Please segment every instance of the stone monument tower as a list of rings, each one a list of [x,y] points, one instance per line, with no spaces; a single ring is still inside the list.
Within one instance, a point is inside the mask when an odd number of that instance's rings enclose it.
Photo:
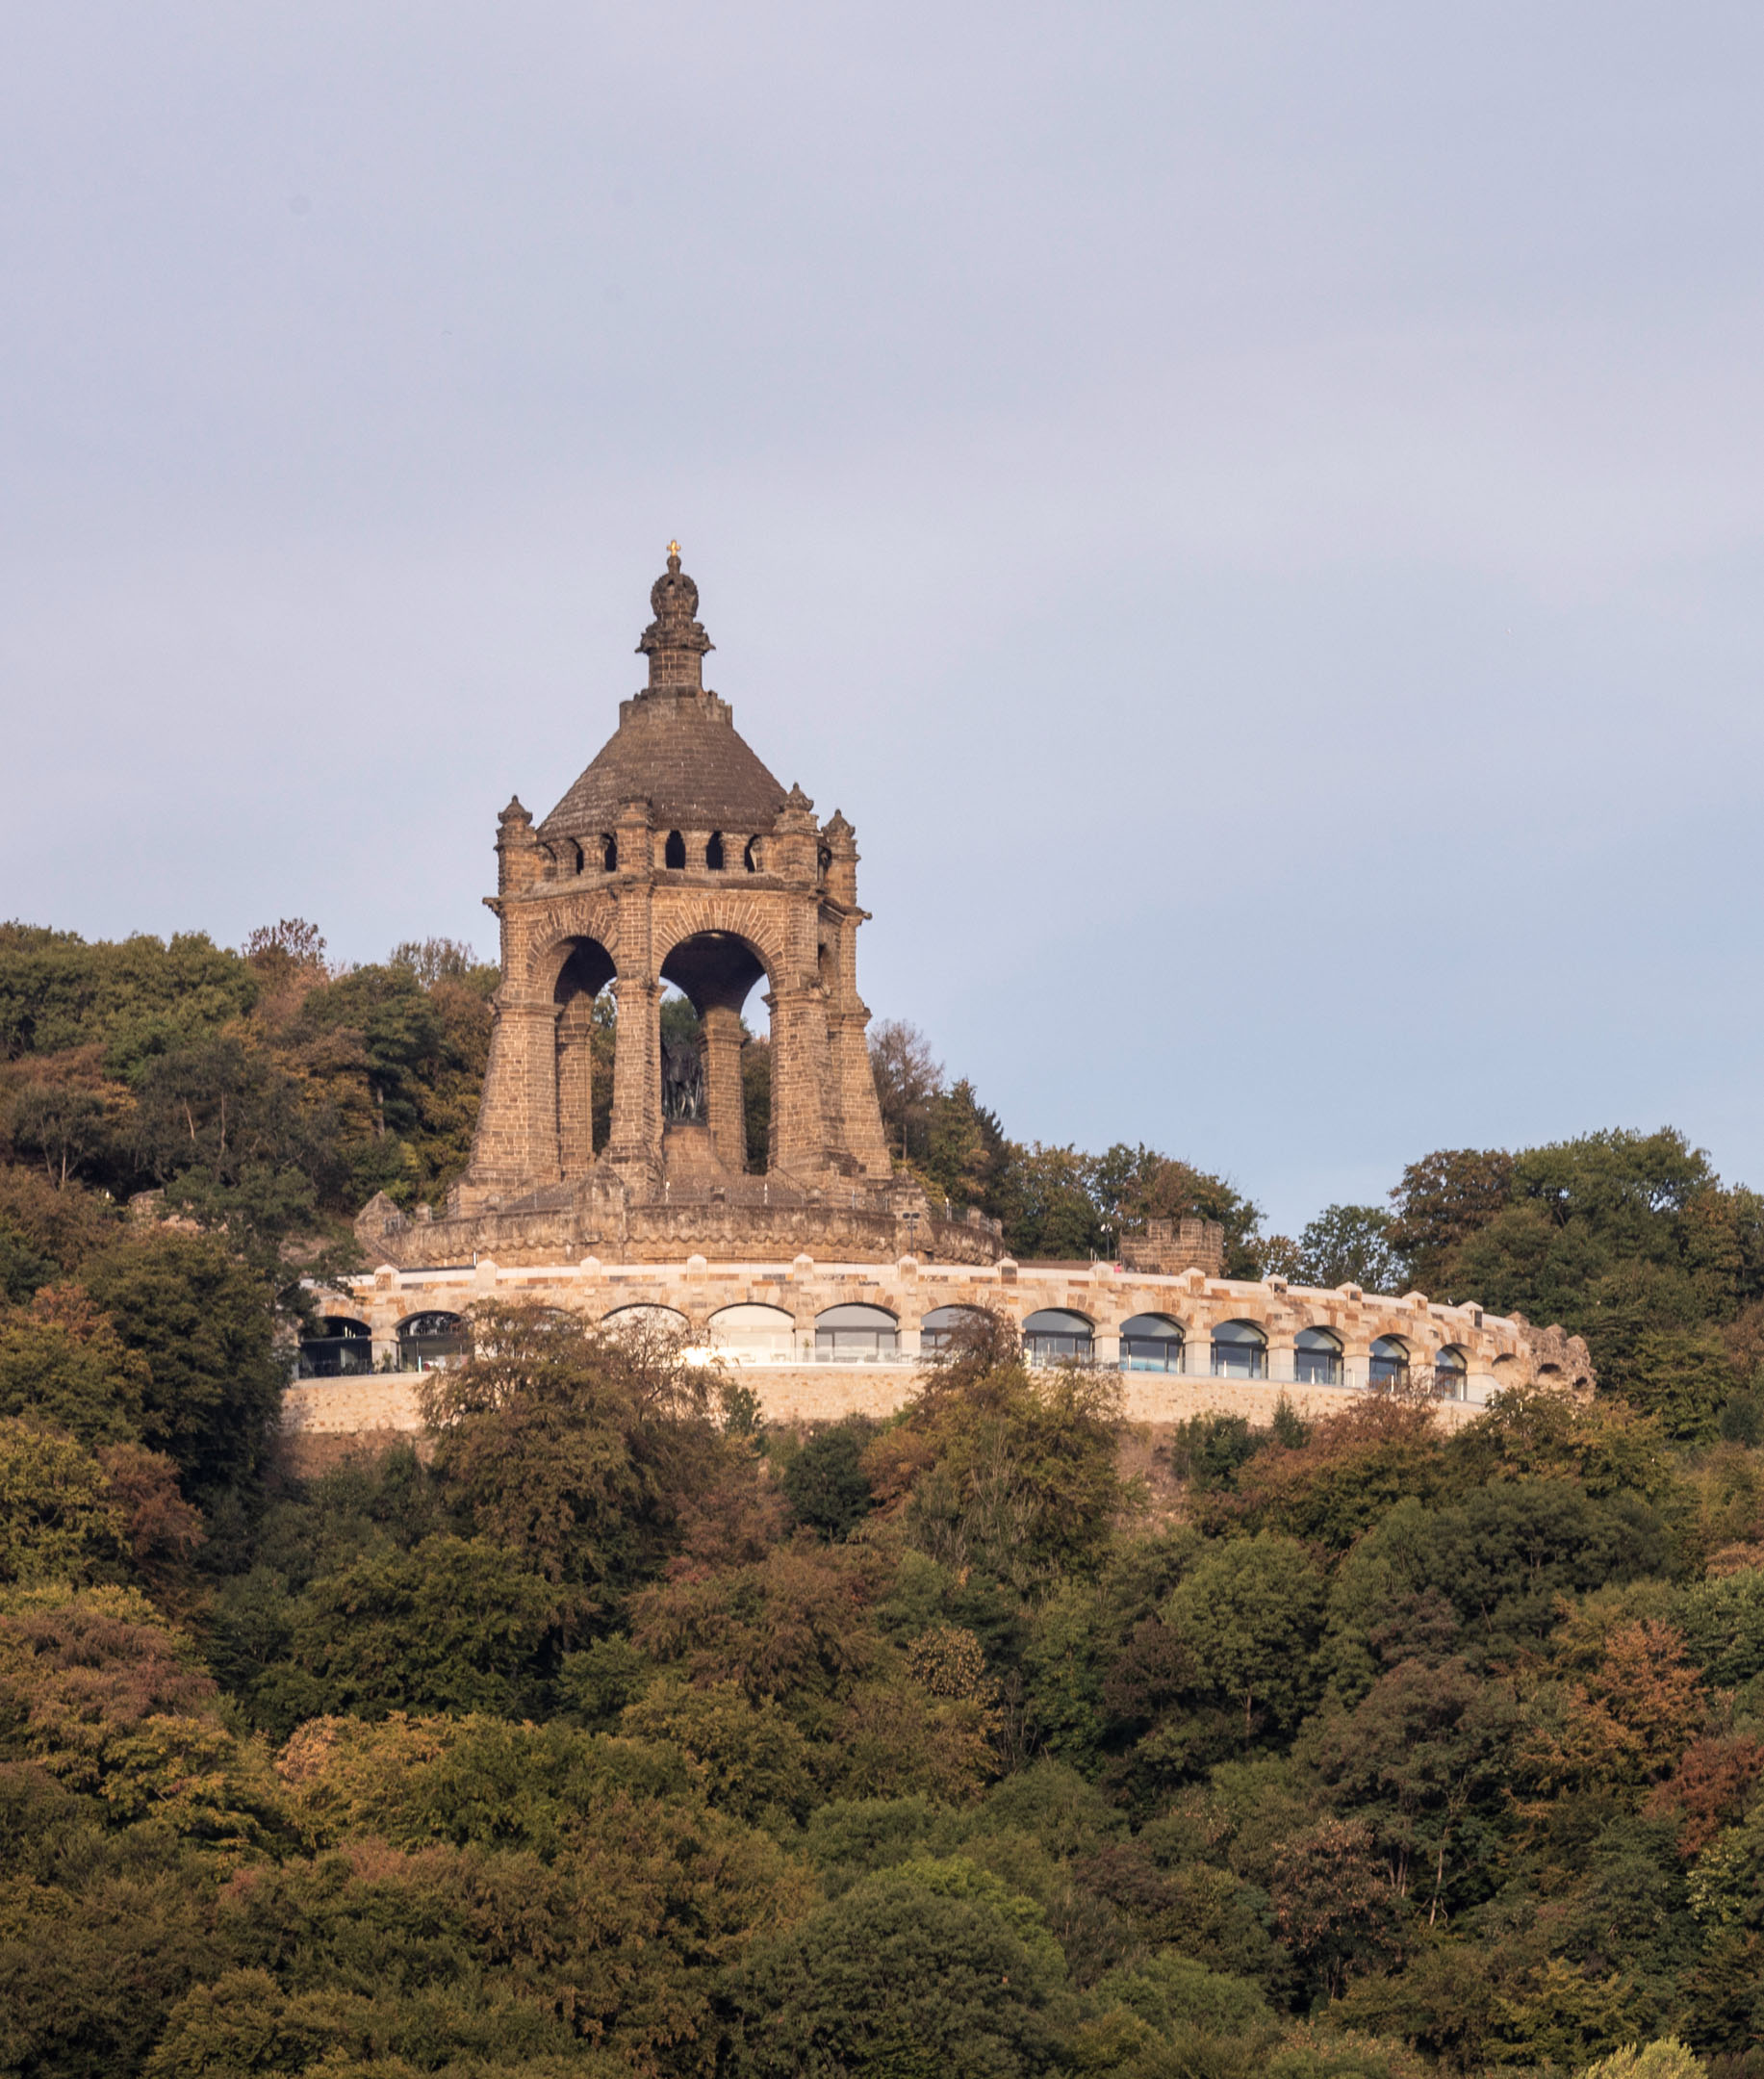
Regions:
[[[649,660],[649,686],[621,703],[617,731],[550,813],[537,825],[517,798],[499,815],[498,894],[488,902],[500,921],[500,971],[487,1075],[470,1168],[448,1201],[449,1218],[549,1209],[612,1193],[627,1204],[665,1202],[734,1184],[747,1172],[741,1064],[743,1005],[758,984],[771,1020],[771,1116],[766,1194],[843,1194],[849,1211],[894,1192],[856,983],[857,854],[853,827],[837,812],[823,826],[800,786],[783,787],[735,730],[729,705],[703,684],[703,658],[713,648],[698,617],[699,592],[673,543],[638,649]],[[595,1151],[591,1027],[595,996],[610,983],[617,1006],[610,1139]],[[669,983],[688,997],[700,1018],[701,1051],[662,1043],[658,1007]]]

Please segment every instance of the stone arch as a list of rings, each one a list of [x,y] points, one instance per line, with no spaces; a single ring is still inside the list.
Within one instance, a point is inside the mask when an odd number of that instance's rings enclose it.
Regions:
[[[772,983],[766,952],[748,934],[712,927],[681,932],[677,927],[657,943],[659,981],[677,988],[692,1006],[700,1020],[703,1108],[701,1124],[670,1127],[669,1163],[697,1160],[708,1168],[738,1174],[747,1168],[746,1113],[742,1076],[743,1009],[756,985]],[[657,1077],[667,1114],[668,1064],[657,1062]]]
[[[318,1320],[318,1335],[300,1338],[295,1374],[303,1379],[360,1375],[372,1370],[371,1332],[368,1322],[356,1316],[328,1313]]]
[[[1064,1362],[1090,1363],[1094,1355],[1094,1322],[1087,1316],[1071,1308],[1043,1308],[1031,1313],[1021,1322],[1024,1358],[1032,1365]]]
[[[756,965],[754,980],[762,978],[775,990],[785,978],[789,963],[785,919],[762,892],[752,896],[707,890],[687,892],[688,900],[658,905],[652,934],[656,971],[688,994],[692,993],[678,975],[668,973],[678,952],[690,939],[709,937],[736,940]]]
[[[688,1334],[691,1328],[688,1316],[677,1308],[657,1302],[637,1301],[619,1305],[601,1316],[598,1325],[606,1332],[616,1334],[631,1332],[661,1332],[671,1334]]]
[[[525,962],[523,976],[525,993],[552,1000],[561,972],[582,942],[599,944],[615,969],[618,963],[619,940],[616,908],[609,893],[601,892],[583,899],[566,898],[548,917],[549,929],[535,940]]]
[[[1434,1382],[1436,1395],[1442,1399],[1462,1399],[1468,1398],[1469,1360],[1467,1351],[1458,1345],[1446,1345],[1436,1352],[1434,1362]]]
[[[1343,1377],[1343,1340],[1336,1330],[1319,1323],[1307,1323],[1294,1335],[1293,1374],[1295,1382],[1327,1385],[1341,1385]]]
[[[953,1339],[966,1328],[975,1327],[987,1320],[987,1310],[980,1305],[950,1303],[927,1310],[921,1318],[921,1349],[928,1353],[946,1349]]]
[[[868,1301],[846,1301],[824,1308],[815,1316],[814,1346],[816,1361],[874,1362],[899,1353],[899,1322],[894,1312]]]
[[[447,1368],[463,1360],[471,1351],[470,1326],[464,1315],[448,1309],[421,1309],[402,1319],[396,1325],[400,1370],[421,1372]]]
[[[1376,1391],[1391,1391],[1408,1385],[1412,1356],[1411,1346],[1405,1338],[1388,1334],[1375,1337],[1369,1347],[1368,1383]]]
[[[708,1320],[709,1339],[714,1349],[737,1364],[785,1362],[794,1354],[795,1317],[780,1307],[755,1302],[737,1302],[715,1311]]]
[[[1124,1320],[1119,1326],[1121,1370],[1182,1372],[1186,1335],[1183,1323],[1167,1314],[1140,1313]]]
[[[616,974],[613,955],[600,939],[580,935],[550,950],[561,955],[551,986],[551,998],[557,1009],[554,1047],[554,1074],[559,1172],[566,1182],[584,1178],[593,1165],[597,1137],[603,1143],[606,1132],[596,1133],[597,1108],[604,1120],[610,1116],[606,1101],[598,1106],[594,1062],[595,1002]],[[598,1093],[604,1101],[610,1097],[609,1090]]]
[[[1262,1322],[1244,1316],[1214,1323],[1211,1332],[1213,1376],[1265,1378],[1267,1373],[1268,1341],[1267,1329]]]

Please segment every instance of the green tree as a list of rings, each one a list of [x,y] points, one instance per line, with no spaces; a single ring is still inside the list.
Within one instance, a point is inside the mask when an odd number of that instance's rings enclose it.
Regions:
[[[1394,1208],[1391,1244],[1406,1258],[1418,1286],[1430,1293],[1458,1293],[1457,1255],[1463,1245],[1492,1221],[1508,1203],[1513,1188],[1514,1158],[1503,1150],[1438,1150],[1407,1166],[1391,1195]]]
[[[473,1351],[464,1365],[428,1375],[423,1399],[425,1418],[436,1437],[436,1473],[480,1532],[555,1582],[601,1594],[628,1586],[661,1562],[687,1495],[705,1487],[729,1449],[710,1424],[703,1375],[685,1365],[676,1340],[605,1334],[572,1317],[529,1306],[484,1307],[473,1319]]]
[[[1112,1237],[1142,1230],[1147,1220],[1196,1218],[1219,1223],[1224,1230],[1226,1275],[1236,1277],[1260,1276],[1260,1209],[1226,1181],[1143,1145],[1114,1144],[1096,1160],[1091,1188],[1103,1220]]]
[[[1112,1516],[1127,1498],[1116,1463],[1121,1387],[1113,1375],[1063,1366],[1029,1373],[1017,1358],[980,1348],[972,1358],[933,1370],[899,1428],[881,1434],[864,1459],[873,1483],[911,1484],[904,1518],[912,1542],[952,1571],[975,1567],[1022,1595],[1056,1579],[1095,1571]]]
[[[1307,1285],[1330,1290],[1349,1283],[1373,1294],[1398,1294],[1407,1288],[1410,1267],[1394,1240],[1395,1218],[1374,1206],[1331,1205],[1304,1227],[1299,1240],[1297,1280]]]
[[[1312,1661],[1323,1624],[1325,1578],[1312,1555],[1296,1539],[1264,1531],[1252,1538],[1230,1540],[1207,1553],[1179,1584],[1164,1606],[1163,1620],[1191,1667],[1189,1693],[1234,1715],[1242,1743],[1248,1744],[1261,1732],[1291,1732],[1315,1699],[1317,1682]]]
[[[952,2072],[972,2079],[1012,2079],[1050,2068],[1057,2043],[1045,2010],[1058,1986],[1050,1961],[997,1894],[954,1895],[901,1871],[865,1879],[780,1937],[758,1945],[730,1982],[732,2072],[756,2075],[817,2072],[888,2075],[888,2079],[941,2079]]]
[[[260,1463],[280,1406],[283,1377],[272,1348],[272,1296],[263,1279],[234,1256],[218,1238],[154,1229],[109,1246],[87,1261],[82,1278],[125,1346],[144,1360],[147,1370],[141,1421],[144,1441],[171,1456],[193,1495],[211,1498],[251,1479]]]
[[[862,1468],[862,1455],[876,1430],[873,1421],[856,1416],[820,1430],[790,1456],[780,1480],[795,1521],[833,1540],[843,1539],[870,1514],[875,1501]]]
[[[366,1553],[345,1568],[311,1584],[292,1613],[291,1669],[272,1667],[252,1685],[253,1706],[284,1734],[296,1718],[325,1712],[379,1717],[389,1710],[486,1712],[518,1717],[539,1708],[557,1609],[555,1591],[491,1542],[440,1535],[426,1539],[410,1553],[388,1548]]]
[[[0,1415],[26,1416],[68,1431],[86,1445],[138,1441],[151,1380],[146,1361],[123,1343],[109,1319],[97,1311],[81,1288],[45,1286],[28,1308],[0,1310]]]
[[[100,1465],[86,1448],[66,1434],[12,1417],[0,1417],[0,1582],[87,1581],[118,1572],[126,1551],[124,1520]]]

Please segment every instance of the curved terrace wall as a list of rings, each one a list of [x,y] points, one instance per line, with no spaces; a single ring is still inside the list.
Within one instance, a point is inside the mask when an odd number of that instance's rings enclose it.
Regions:
[[[803,1254],[790,1263],[602,1263],[591,1256],[576,1264],[385,1267],[315,1295],[320,1313],[366,1326],[375,1366],[399,1362],[399,1325],[422,1314],[466,1314],[485,1300],[524,1299],[578,1313],[593,1322],[630,1306],[663,1306],[681,1316],[694,1346],[720,1356],[754,1393],[767,1420],[827,1422],[854,1413],[887,1415],[911,1396],[928,1314],[952,1305],[986,1308],[1021,1324],[1034,1314],[1056,1309],[1090,1322],[1096,1365],[1118,1366],[1122,1324],[1140,1315],[1162,1316],[1184,1331],[1181,1370],[1123,1370],[1125,1411],[1131,1421],[1160,1425],[1216,1411],[1265,1419],[1283,1392],[1302,1413],[1318,1414],[1368,1389],[1373,1342],[1396,1337],[1409,1352],[1413,1377],[1427,1384],[1443,1348],[1464,1353],[1463,1398],[1438,1402],[1442,1421],[1461,1423],[1508,1387],[1544,1382],[1586,1394],[1595,1382],[1584,1342],[1469,1304],[1448,1307],[1416,1293],[1400,1297],[1210,1277],[1197,1270],[1164,1276],[1109,1265],[884,1263],[819,1263]],[[419,1426],[414,1373],[377,1370],[358,1376],[301,1380],[287,1390],[283,1426],[294,1440],[410,1432]],[[882,1308],[898,1322],[898,1353],[855,1361],[816,1349],[816,1319],[831,1308],[855,1304]],[[1265,1376],[1218,1376],[1213,1368],[1213,1329],[1248,1321],[1266,1336]],[[774,1308],[787,1318],[771,1348],[718,1348],[711,1317],[735,1305]],[[1342,1345],[1341,1384],[1300,1378],[1296,1339],[1304,1328],[1327,1328]]]

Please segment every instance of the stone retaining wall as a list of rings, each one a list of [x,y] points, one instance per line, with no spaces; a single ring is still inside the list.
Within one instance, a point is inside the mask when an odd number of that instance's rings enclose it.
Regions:
[[[1209,1277],[1197,1270],[1167,1277],[1109,1265],[921,1265],[917,1262],[820,1264],[801,1255],[790,1264],[601,1264],[591,1257],[575,1265],[398,1268],[392,1266],[314,1294],[319,1311],[367,1325],[376,1363],[396,1361],[399,1323],[419,1314],[470,1312],[484,1301],[527,1300],[601,1320],[631,1306],[670,1308],[694,1345],[718,1355],[773,1422],[826,1423],[856,1412],[884,1417],[914,1391],[924,1318],[941,1306],[985,1307],[1018,1324],[1044,1308],[1077,1313],[1091,1324],[1097,1364],[1118,1365],[1122,1322],[1153,1313],[1180,1325],[1197,1354],[1222,1322],[1253,1321],[1266,1335],[1269,1377],[1251,1379],[1130,1370],[1120,1374],[1127,1419],[1161,1427],[1206,1413],[1230,1413],[1265,1423],[1282,1394],[1307,1417],[1342,1407],[1354,1399],[1352,1386],[1321,1386],[1293,1380],[1294,1338],[1306,1326],[1326,1326],[1340,1338],[1350,1382],[1362,1383],[1373,1339],[1397,1336],[1423,1383],[1443,1348],[1464,1353],[1467,1397],[1436,1402],[1441,1422],[1456,1426],[1508,1387],[1545,1382],[1585,1395],[1594,1376],[1583,1341],[1475,1307],[1440,1305],[1416,1293],[1399,1298],[1365,1295],[1354,1287],[1319,1291]],[[378,1372],[363,1376],[297,1382],[286,1394],[283,1429],[295,1451],[321,1439],[415,1434],[420,1428],[416,1374]],[[828,1308],[855,1302],[882,1307],[898,1322],[901,1361],[869,1363],[812,1363],[816,1318]],[[778,1309],[779,1346],[770,1351],[736,1346],[718,1348],[717,1315],[734,1304]]]

